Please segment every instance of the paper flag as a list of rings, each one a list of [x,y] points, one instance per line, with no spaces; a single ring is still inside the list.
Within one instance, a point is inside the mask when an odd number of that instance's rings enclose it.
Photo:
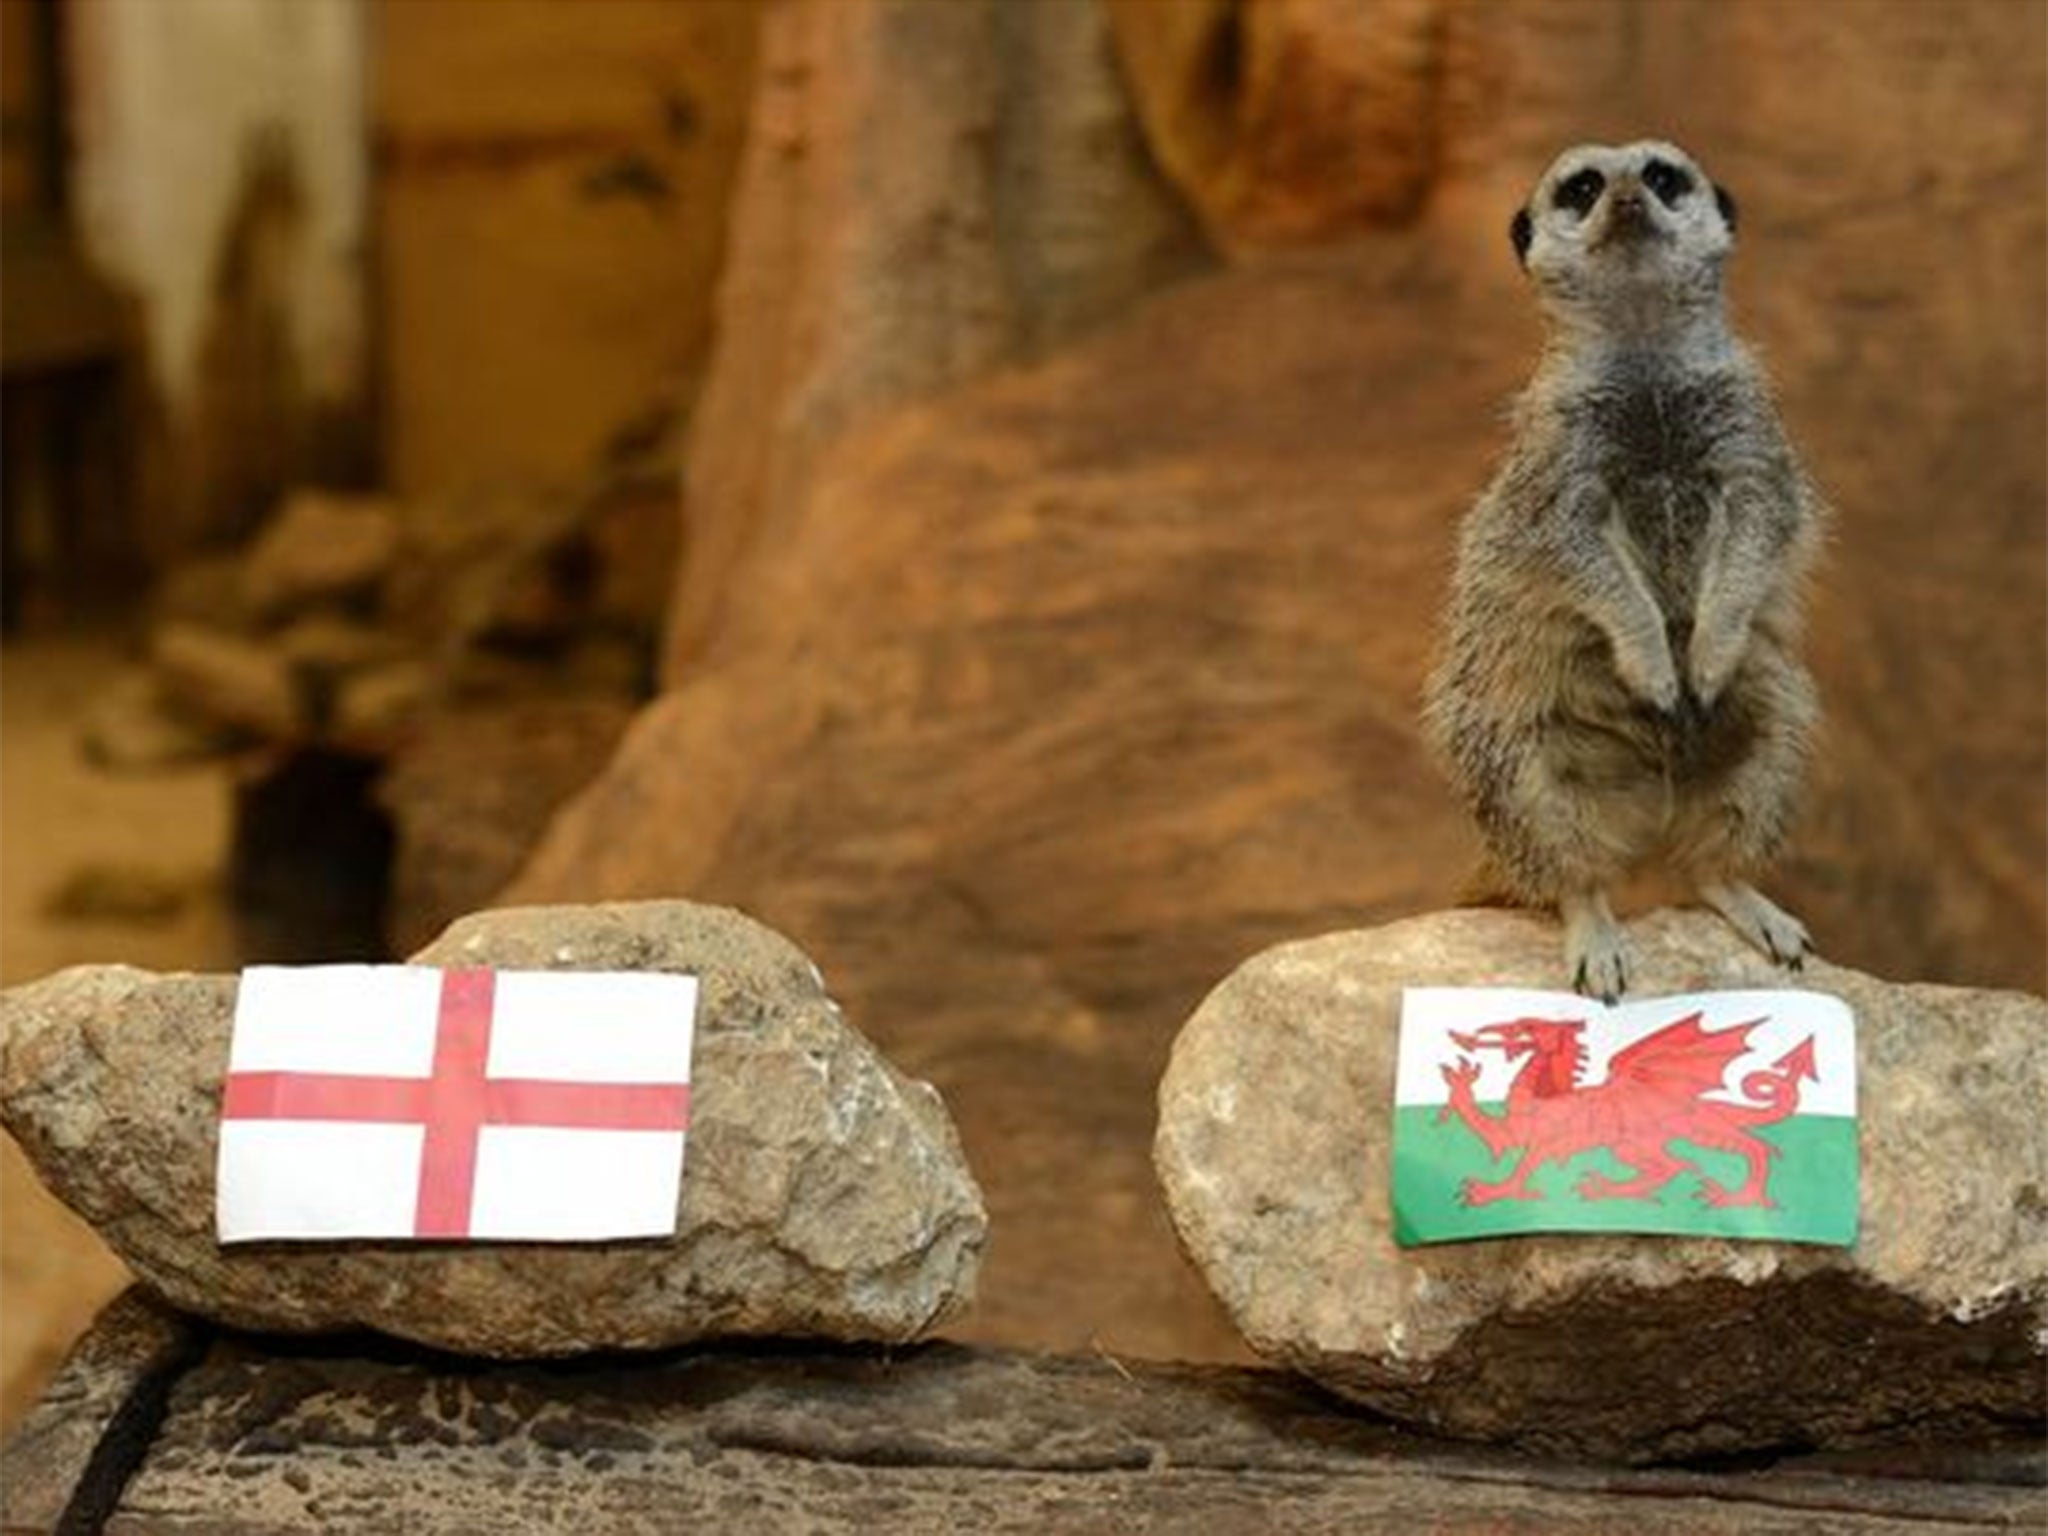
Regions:
[[[1575,994],[1493,989],[1416,988],[1404,992],[1394,1110],[1392,1194],[1397,1242],[1408,1245],[1531,1232],[1608,1231],[1685,1234],[1846,1245],[1855,1240],[1858,1208],[1855,1035],[1853,1013],[1835,996],[1799,991],[1722,992],[1633,1000],[1609,1008]]]
[[[668,973],[508,972],[350,965],[246,969],[240,982],[221,1116],[217,1171],[219,1240],[364,1238],[586,1240],[664,1235],[675,1226],[688,1120],[690,1063],[698,990],[696,977]]]

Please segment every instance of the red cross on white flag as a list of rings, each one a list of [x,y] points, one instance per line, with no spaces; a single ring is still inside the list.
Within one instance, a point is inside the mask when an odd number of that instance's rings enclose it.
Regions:
[[[666,1235],[674,1230],[687,1126],[697,978],[673,973],[502,972],[397,966],[251,967],[241,978],[221,1116],[217,1178],[219,1240],[358,1238],[585,1240]]]

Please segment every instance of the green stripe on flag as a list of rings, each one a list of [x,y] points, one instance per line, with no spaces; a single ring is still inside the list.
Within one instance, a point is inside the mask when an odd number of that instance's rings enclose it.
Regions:
[[[1395,1237],[1401,1246],[1547,1231],[1639,1232],[1846,1245],[1855,1242],[1858,1208],[1856,1119],[1808,1114],[1754,1129],[1751,1134],[1779,1150],[1771,1161],[1768,1192],[1776,1207],[1742,1206],[1716,1209],[1701,1201],[1702,1179],[1691,1171],[1680,1173],[1650,1198],[1585,1199],[1576,1186],[1590,1172],[1619,1182],[1632,1172],[1603,1147],[1582,1152],[1561,1165],[1548,1162],[1533,1174],[1527,1186],[1542,1197],[1469,1206],[1459,1198],[1466,1178],[1494,1182],[1508,1177],[1522,1158],[1519,1148],[1494,1161],[1456,1117],[1438,1125],[1439,1105],[1409,1105],[1395,1109],[1393,1175]],[[1745,1181],[1747,1161],[1735,1153],[1704,1149],[1679,1138],[1669,1149],[1729,1190]],[[1499,1104],[1480,1106],[1489,1113],[1499,1113]]]

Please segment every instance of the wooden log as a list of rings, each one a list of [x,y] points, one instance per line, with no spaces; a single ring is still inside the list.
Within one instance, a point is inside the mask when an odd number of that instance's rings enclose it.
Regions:
[[[424,1355],[365,1340],[320,1344],[217,1336],[198,1355],[186,1333],[187,1361],[146,1444],[125,1447],[132,1470],[103,1528],[112,1536],[201,1531],[213,1536],[371,1530],[430,1536],[483,1530],[572,1529],[639,1535],[707,1526],[753,1532],[1218,1532],[1413,1530],[1584,1533],[1890,1533],[2042,1529],[2048,1514],[2039,1437],[1764,1459],[1744,1467],[1634,1469],[1563,1463],[1425,1437],[1352,1409],[1277,1371],[1044,1356],[936,1344],[898,1352],[759,1346],[555,1365],[493,1365]],[[123,1415],[109,1399],[163,1376],[162,1314],[153,1347],[131,1297],[110,1310],[6,1456],[8,1536],[56,1531],[57,1489],[88,1471],[79,1449]],[[100,1442],[100,1477],[123,1459]]]

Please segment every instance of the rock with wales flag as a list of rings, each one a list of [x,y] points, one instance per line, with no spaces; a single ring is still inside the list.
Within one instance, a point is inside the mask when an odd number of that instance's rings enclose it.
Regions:
[[[1858,1189],[1854,1019],[1838,997],[1802,991],[1737,991],[1649,998],[1608,1007],[1570,993],[1484,988],[1418,987],[1403,994],[1392,1155],[1394,1232],[1402,1246],[1538,1232],[1638,1232],[1845,1245],[1857,1237]]]
[[[1893,982],[1814,958],[1795,981],[1711,911],[1659,909],[1630,921],[1634,992],[1612,1009],[1560,989],[1558,924],[1540,914],[1470,907],[1283,943],[1246,959],[1205,998],[1177,1037],[1160,1090],[1155,1166],[1181,1243],[1252,1350],[1382,1414],[1473,1438],[1511,1440],[1548,1453],[1663,1461],[1797,1445],[1852,1447],[1880,1434],[1924,1438],[1934,1425],[2040,1424],[2048,1349],[2048,1227],[2038,1219],[2048,1171],[2038,1087],[2048,1076],[2048,1001],[2022,993]]]

